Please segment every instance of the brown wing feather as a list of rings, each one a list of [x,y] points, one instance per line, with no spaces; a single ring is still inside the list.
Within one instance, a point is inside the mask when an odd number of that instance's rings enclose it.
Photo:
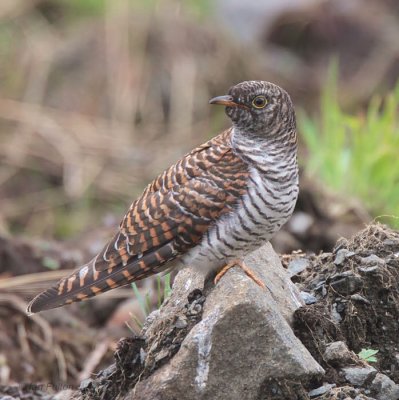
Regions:
[[[141,197],[134,202],[120,224],[120,228],[115,236],[93,260],[62,280],[54,287],[40,294],[30,303],[28,311],[32,313],[61,306],[68,303],[82,300],[159,272],[167,267],[167,263],[180,256],[200,242],[204,234],[220,215],[232,210],[246,190],[248,171],[246,165],[232,151],[230,145],[230,131],[226,131],[188,154],[148,185]]]

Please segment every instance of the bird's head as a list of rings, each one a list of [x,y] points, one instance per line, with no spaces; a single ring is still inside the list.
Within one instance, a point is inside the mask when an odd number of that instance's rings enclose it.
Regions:
[[[290,98],[286,91],[274,84],[264,81],[244,81],[230,88],[227,95],[216,97],[210,100],[210,104],[218,104],[226,106],[226,114],[233,121],[233,126],[241,131],[241,132],[258,136],[269,136],[280,131],[295,130],[295,115],[293,106]]]

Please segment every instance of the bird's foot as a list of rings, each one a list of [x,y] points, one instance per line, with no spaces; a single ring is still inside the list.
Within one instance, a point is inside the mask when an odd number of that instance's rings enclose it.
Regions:
[[[214,279],[214,284],[216,285],[226,272],[231,268],[235,266],[239,267],[245,272],[247,276],[253,280],[256,284],[263,288],[265,288],[265,284],[261,281],[249,267],[248,268],[244,262],[244,261],[238,259],[230,262],[219,271]]]

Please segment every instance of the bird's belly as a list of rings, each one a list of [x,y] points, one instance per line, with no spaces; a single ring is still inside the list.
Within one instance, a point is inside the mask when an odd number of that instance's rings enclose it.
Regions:
[[[283,186],[284,190],[280,190],[276,183],[257,179],[255,185],[249,187],[248,192],[242,199],[237,209],[223,216],[205,235],[201,243],[189,252],[184,259],[184,263],[208,269],[217,269],[230,260],[242,257],[254,250],[270,239],[291,216],[296,202],[298,191],[298,184],[296,180]]]

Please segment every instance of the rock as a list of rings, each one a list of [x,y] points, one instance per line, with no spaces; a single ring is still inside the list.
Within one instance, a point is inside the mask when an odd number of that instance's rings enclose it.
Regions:
[[[343,264],[346,259],[354,255],[355,255],[355,253],[344,248],[337,251],[336,256],[334,260],[334,264],[338,266]]]
[[[369,267],[376,266],[380,267],[385,265],[385,260],[381,258],[374,254],[371,255],[367,257],[362,257],[361,260],[361,265],[364,266]]]
[[[375,265],[376,266],[364,267],[358,267],[358,270],[366,274],[372,274],[378,272],[380,268],[379,266]]]
[[[311,390],[308,394],[310,398],[317,397],[327,393],[331,391],[331,389],[335,387],[337,385],[333,384],[324,384],[324,385],[318,388]]]
[[[293,333],[290,327],[294,311],[303,304],[300,294],[290,280],[269,243],[245,258],[245,262],[266,285],[266,290],[259,287],[238,268],[230,269],[216,286],[211,285],[201,312],[203,317],[188,332],[176,354],[166,364],[162,365],[146,379],[141,379],[136,386],[125,398],[132,400],[152,399],[157,400],[178,400],[204,399],[221,400],[256,399],[260,390],[268,380],[289,378],[293,380],[305,381],[323,374],[323,370]],[[198,296],[204,288],[203,278],[195,271],[187,267],[176,276],[171,297],[161,309],[159,316],[147,329],[145,334],[149,341],[153,341],[156,348],[163,333],[175,328],[176,316],[192,306],[187,307],[187,294],[197,290]],[[170,337],[165,343],[173,342],[174,338]]]
[[[372,380],[376,374],[377,370],[371,366],[367,366],[365,367],[346,367],[342,369],[346,380],[350,383],[355,386],[361,386]]]
[[[292,277],[296,275],[297,275],[306,269],[310,264],[309,260],[304,257],[300,257],[302,258],[297,258],[290,261],[288,265],[288,270],[291,278]]]
[[[300,294],[302,298],[306,305],[308,305],[313,304],[317,302],[317,298],[311,294],[307,292],[301,291]]]
[[[342,317],[338,311],[337,310],[337,303],[333,303],[331,309],[331,318],[334,322],[339,323],[342,321]]]
[[[349,350],[346,344],[342,341],[338,341],[330,343],[326,347],[326,349],[323,355],[323,359],[327,362],[332,364],[330,365],[341,367],[346,365],[353,364],[357,361],[355,354]]]
[[[351,301],[352,300],[366,304],[370,305],[371,304],[369,300],[357,293],[350,296]]]
[[[345,272],[332,276],[330,285],[334,291],[343,296],[349,295],[353,294],[361,289],[363,285],[363,281],[361,277],[355,274],[351,271],[345,271]]]
[[[399,385],[397,384],[384,374],[380,373],[377,373],[374,379],[371,384],[371,390],[373,395],[376,396],[377,400],[399,400]]]

